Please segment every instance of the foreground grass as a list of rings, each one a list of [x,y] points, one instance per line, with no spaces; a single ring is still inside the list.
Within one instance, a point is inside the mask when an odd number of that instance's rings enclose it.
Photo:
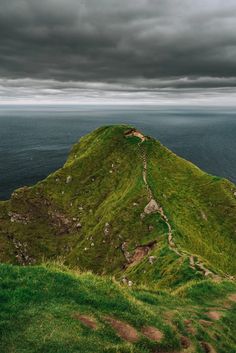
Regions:
[[[229,295],[236,292],[236,285],[230,282],[213,283],[209,280],[198,282],[191,282],[172,293],[165,291],[154,291],[146,286],[129,288],[120,285],[110,278],[96,276],[90,273],[82,274],[54,264],[47,264],[43,266],[31,267],[20,267],[0,264],[0,353],[36,353],[115,352],[119,353],[177,352],[183,350],[183,336],[189,345],[185,352],[206,352],[202,345],[204,341],[215,349],[217,353],[236,353],[236,308],[235,303],[229,300]],[[106,315],[115,318],[131,325],[139,332],[140,338],[136,343],[130,343],[120,338],[116,331],[105,320]],[[163,333],[164,337],[160,342],[155,342],[142,335],[141,331],[144,326],[154,326]],[[93,330],[82,323],[76,318],[76,314],[85,314],[92,318],[97,324],[97,328]],[[216,310],[222,312],[222,317],[216,321],[210,320],[206,314],[211,310]],[[201,319],[208,320],[210,326],[204,327],[200,324]]]

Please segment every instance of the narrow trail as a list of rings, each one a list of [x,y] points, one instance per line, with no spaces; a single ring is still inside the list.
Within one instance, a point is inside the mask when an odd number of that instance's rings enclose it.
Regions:
[[[211,277],[214,281],[219,281],[223,278],[220,276],[215,274],[207,268],[205,266],[196,256],[192,255],[185,251],[179,250],[176,245],[174,241],[173,235],[173,231],[169,221],[163,209],[155,199],[152,191],[148,183],[147,178],[147,169],[148,167],[146,153],[141,143],[146,140],[142,138],[138,145],[140,150],[140,154],[143,164],[143,181],[145,185],[147,190],[148,200],[149,202],[145,208],[144,213],[159,213],[161,217],[167,225],[168,229],[168,241],[169,249],[175,252],[179,256],[186,259],[187,257],[189,260],[189,267],[194,270],[199,271],[206,277]]]

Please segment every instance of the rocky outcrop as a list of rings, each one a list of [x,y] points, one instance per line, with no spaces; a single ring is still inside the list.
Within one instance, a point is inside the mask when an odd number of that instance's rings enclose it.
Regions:
[[[124,133],[125,137],[137,137],[142,141],[140,142],[144,142],[146,139],[146,135],[145,137],[142,133],[135,129],[132,129],[128,130],[126,133],[125,131],[125,135]]]
[[[150,214],[159,212],[159,208],[160,208],[157,203],[154,199],[151,199],[144,209],[144,213],[146,214]]]
[[[10,211],[8,214],[8,216],[9,216],[12,223],[21,223],[26,225],[27,224],[30,222],[30,216],[28,215],[26,215]]]
[[[22,242],[16,239],[14,236],[10,235],[9,234],[8,238],[12,243],[15,250],[15,257],[19,265],[24,265],[22,266],[30,265],[34,264],[36,261],[33,257],[28,254],[28,245],[26,242]]]

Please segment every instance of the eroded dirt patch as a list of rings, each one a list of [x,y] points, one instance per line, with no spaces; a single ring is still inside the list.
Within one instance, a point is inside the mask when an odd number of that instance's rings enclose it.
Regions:
[[[130,266],[133,266],[137,264],[153,249],[157,242],[155,241],[153,241],[145,245],[139,246],[136,247],[134,253],[131,257],[130,262]]]
[[[138,333],[135,328],[128,324],[122,321],[120,321],[111,317],[105,317],[105,321],[107,321],[113,328],[121,338],[129,342],[134,342],[138,341],[139,337]]]
[[[213,324],[213,322],[207,320],[201,319],[200,318],[199,322],[202,326],[207,327],[214,325]]]
[[[229,295],[228,298],[229,300],[236,303],[236,293]]]
[[[86,326],[92,329],[96,329],[97,328],[97,324],[95,320],[92,318],[86,315],[82,315],[77,313],[73,315],[73,317],[81,322]]]
[[[180,338],[181,346],[185,349],[189,348],[191,344],[191,342],[188,337],[184,336],[181,336]]]
[[[215,349],[208,343],[206,342],[201,342],[201,345],[205,353],[216,353]]]
[[[186,319],[185,321],[184,319],[184,325],[186,329],[186,330],[189,334],[194,335],[196,334],[196,330],[192,325],[192,320],[190,320]]]
[[[220,320],[220,319],[223,315],[223,313],[218,311],[211,311],[207,312],[207,315],[210,319],[215,321]]]
[[[162,332],[156,328],[155,327],[147,326],[148,327],[143,327],[141,331],[142,331],[143,335],[144,335],[151,340],[159,342],[160,341],[161,341],[164,336]]]

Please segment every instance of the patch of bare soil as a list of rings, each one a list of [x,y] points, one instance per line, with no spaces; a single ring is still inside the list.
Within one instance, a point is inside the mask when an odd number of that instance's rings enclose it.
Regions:
[[[180,340],[181,344],[181,346],[185,349],[189,348],[191,344],[191,342],[188,337],[184,336],[181,336]]]
[[[230,301],[235,302],[236,302],[236,293],[229,295],[228,298]]]
[[[141,246],[136,247],[136,248],[132,257],[130,260],[131,266],[133,266],[140,262],[154,247],[156,243],[156,241],[153,241],[148,244]]]
[[[134,328],[130,325],[124,322],[118,320],[111,317],[105,317],[105,319],[113,328],[121,338],[129,342],[135,342],[139,340],[139,336],[138,333],[135,328]]]
[[[142,330],[143,335],[144,335],[150,339],[151,340],[156,341],[158,342],[162,340],[163,336],[164,336],[162,332],[156,328],[155,327],[147,326],[148,327],[143,327]]]
[[[201,345],[205,353],[216,353],[215,349],[208,343],[206,342],[201,342]]]
[[[192,325],[192,320],[184,320],[184,323],[186,330],[189,334],[194,335],[196,334],[196,330]]]
[[[220,318],[221,318],[223,314],[221,312],[215,311],[209,311],[207,314],[207,316],[211,319],[215,321],[220,320]]]
[[[143,258],[144,257],[147,255],[150,249],[151,248],[145,247],[138,247],[137,249],[136,247],[134,254],[132,258],[132,265],[134,265],[140,262]]]
[[[96,329],[97,328],[97,324],[94,319],[86,315],[82,315],[77,313],[73,315],[73,317],[81,322],[86,326],[92,329]]]
[[[200,318],[199,322],[202,326],[207,327],[214,325],[213,324],[213,322],[207,320],[201,319]]]

